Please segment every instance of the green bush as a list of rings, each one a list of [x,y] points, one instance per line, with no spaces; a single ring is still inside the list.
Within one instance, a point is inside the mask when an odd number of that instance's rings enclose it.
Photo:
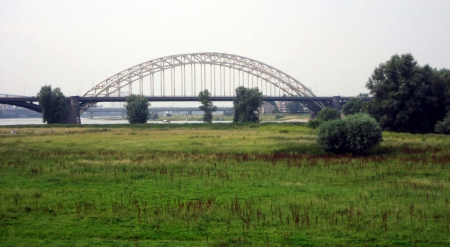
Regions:
[[[309,120],[307,124],[308,127],[314,129],[315,129],[320,126],[320,125],[323,121],[316,119],[311,119],[313,120]]]
[[[382,139],[382,129],[375,119],[366,114],[356,114],[348,117],[343,120],[334,120],[325,122],[320,125],[318,131],[318,142],[321,148],[328,152],[341,153],[366,154],[372,148],[379,145]]]
[[[275,119],[285,118],[284,117],[284,115],[280,115],[278,113],[275,117]]]
[[[448,112],[446,117],[441,121],[437,122],[435,126],[435,131],[436,133],[445,134],[450,134],[450,112]]]
[[[317,119],[323,121],[328,121],[336,119],[340,119],[341,117],[340,113],[337,109],[329,107],[325,107],[320,111],[318,112]]]

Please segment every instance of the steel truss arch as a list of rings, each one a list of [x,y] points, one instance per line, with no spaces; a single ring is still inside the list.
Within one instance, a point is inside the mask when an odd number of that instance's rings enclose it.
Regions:
[[[246,57],[223,53],[205,52],[203,53],[196,53],[173,55],[150,60],[131,67],[111,76],[94,86],[81,96],[84,97],[97,97],[102,96],[107,97],[120,91],[121,88],[131,85],[135,81],[142,83],[142,78],[172,69],[180,66],[186,70],[185,65],[210,65],[227,67],[256,77],[270,84],[284,92],[287,96],[304,97],[315,97],[314,93],[296,79],[278,69],[264,63]],[[313,104],[307,108],[324,108],[323,102],[317,101]],[[90,106],[85,106],[80,110],[84,111]]]

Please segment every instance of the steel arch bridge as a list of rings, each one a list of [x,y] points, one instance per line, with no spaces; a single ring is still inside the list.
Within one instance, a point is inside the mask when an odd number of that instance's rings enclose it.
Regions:
[[[297,80],[282,71],[264,63],[246,57],[223,53],[205,52],[203,53],[196,53],[173,55],[150,60],[126,69],[105,79],[84,93],[81,97],[120,97],[132,94],[133,90],[137,90],[138,94],[153,97],[165,97],[169,98],[178,96],[189,97],[196,97],[199,91],[206,89],[215,97],[235,96],[235,88],[240,86],[251,87],[257,87],[266,96],[316,97],[313,92]],[[319,110],[325,106],[320,100],[303,103],[312,110]],[[81,113],[97,103],[83,103],[80,108]],[[148,83],[144,83],[144,78],[148,78]]]

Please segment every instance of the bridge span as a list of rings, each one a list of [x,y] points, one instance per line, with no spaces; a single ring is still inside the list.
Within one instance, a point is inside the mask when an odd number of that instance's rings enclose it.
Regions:
[[[124,102],[127,96],[133,94],[145,95],[150,102],[167,101],[173,102],[180,101],[198,101],[198,92],[208,89],[212,101],[232,101],[235,96],[235,89],[241,86],[248,88],[258,88],[263,95],[263,101],[296,101],[301,103],[310,110],[311,118],[314,118],[316,113],[326,106],[339,108],[342,103],[351,98],[339,96],[329,97],[318,97],[306,86],[285,72],[266,64],[253,59],[237,55],[213,52],[204,52],[200,53],[194,53],[173,55],[154,59],[138,64],[116,73],[95,85],[80,96],[73,96],[65,99],[69,106],[69,112],[62,123],[79,123],[80,115],[100,102]],[[35,97],[8,97],[2,98],[0,94],[0,104],[10,104],[41,112]],[[363,98],[364,101],[371,98]]]

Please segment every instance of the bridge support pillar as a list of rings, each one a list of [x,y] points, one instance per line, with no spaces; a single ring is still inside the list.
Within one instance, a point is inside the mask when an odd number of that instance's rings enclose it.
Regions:
[[[79,108],[80,98],[79,96],[71,96],[68,103],[68,111],[66,115],[63,119],[61,123],[66,124],[81,124],[80,117],[80,112]]]
[[[310,113],[310,120],[312,120],[316,118],[317,116],[317,112],[314,110],[309,109]]]
[[[126,118],[125,117],[125,112],[122,112],[122,119]]]
[[[341,106],[340,101],[341,97],[339,96],[333,96],[332,107],[338,110],[339,111],[341,110]]]

